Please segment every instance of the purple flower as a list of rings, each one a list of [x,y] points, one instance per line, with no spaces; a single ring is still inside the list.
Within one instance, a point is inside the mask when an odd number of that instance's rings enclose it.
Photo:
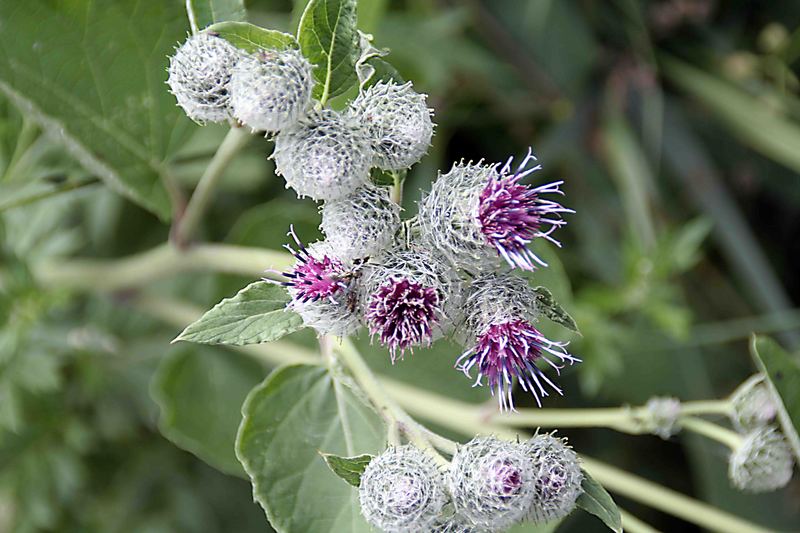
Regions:
[[[531,160],[536,161],[529,148],[528,154],[512,175],[510,158],[498,173],[493,173],[480,195],[480,199],[477,216],[483,236],[512,267],[518,267],[525,270],[533,270],[536,262],[543,267],[548,265],[526,247],[537,237],[542,237],[560,247],[560,242],[551,237],[551,232],[567,223],[560,218],[561,214],[575,212],[553,201],[541,198],[543,194],[564,194],[559,188],[563,181],[559,181],[533,188],[519,182],[526,176],[540,169],[540,164],[526,170],[525,168]]]
[[[548,396],[547,390],[543,384],[547,385],[559,394],[563,394],[561,390],[537,365],[540,360],[545,361],[559,373],[563,366],[553,361],[551,357],[570,364],[581,361],[567,352],[565,348],[566,344],[548,340],[527,320],[516,319],[491,324],[482,334],[478,335],[475,345],[463,353],[456,362],[457,367],[469,376],[472,368],[477,366],[478,372],[475,386],[481,385],[485,375],[493,396],[497,395],[501,410],[514,409],[512,394],[515,379],[526,392],[531,393],[540,407],[540,397]]]
[[[298,260],[291,270],[282,274],[290,280],[282,283],[291,290],[294,299],[301,302],[316,301],[323,299],[333,300],[334,295],[347,289],[347,283],[345,282],[346,270],[343,264],[339,259],[325,255],[318,257],[313,257],[299,239],[292,228],[289,232],[299,249],[294,249],[288,244],[283,246]]]
[[[437,323],[440,310],[439,297],[435,289],[403,278],[392,279],[380,286],[370,298],[366,316],[371,335],[378,335],[382,344],[388,346],[393,364],[399,349],[401,360],[405,350],[415,345],[429,345],[433,334],[433,327]]]

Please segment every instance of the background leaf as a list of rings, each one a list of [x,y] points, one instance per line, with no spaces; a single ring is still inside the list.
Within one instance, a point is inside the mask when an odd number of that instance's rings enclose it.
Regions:
[[[751,353],[757,368],[766,375],[766,380],[775,395],[780,401],[778,408],[779,420],[784,434],[792,446],[798,461],[800,461],[800,439],[798,433],[800,426],[800,364],[794,359],[773,340],[767,337],[760,337],[754,336],[751,342]]]
[[[344,457],[333,454],[321,453],[321,455],[330,469],[343,480],[356,488],[360,485],[361,476],[366,468],[375,456],[369,454],[365,454],[352,457]]]
[[[222,22],[210,26],[207,31],[215,33],[237,47],[249,53],[253,53],[262,50],[280,50],[290,48],[298,48],[299,46],[295,38],[291,35],[278,31],[265,29],[246,22]]]
[[[247,286],[231,298],[224,299],[195,322],[189,325],[175,340],[211,344],[220,344],[243,345],[274,341],[303,327],[302,317],[284,308],[290,299],[285,288],[266,281],[257,281]]]
[[[310,533],[367,533],[372,530],[361,517],[356,490],[348,488],[328,468],[320,455],[320,450],[345,456],[353,456],[360,453],[377,453],[385,447],[385,429],[377,414],[324,368],[310,365],[293,365],[277,369],[249,395],[243,408],[244,417],[237,438],[237,454],[253,483],[255,499],[264,507],[273,526],[280,531],[300,531]]]
[[[584,492],[579,497],[577,501],[577,506],[591,514],[599,518],[612,530],[618,533],[622,533],[622,520],[620,512],[615,503],[607,491],[584,470],[582,470],[584,478],[581,485]]]
[[[170,157],[187,137],[193,125],[175,104],[175,99],[165,88],[167,60],[177,42],[185,39],[187,19],[183,7],[177,2],[140,2],[133,0],[97,0],[93,2],[52,2],[33,0],[24,5],[14,2],[0,2],[0,17],[4,30],[0,34],[0,89],[50,136],[68,148],[69,152],[91,172],[107,182],[112,188],[165,219],[170,217],[170,206],[166,190],[162,183]]]
[[[324,100],[343,93],[358,81],[354,67],[360,53],[357,29],[356,0],[310,0],[300,20],[298,31],[298,40],[305,56],[315,65],[314,75],[318,83],[314,90],[314,96]]]
[[[161,410],[159,428],[164,435],[178,446],[191,452],[221,471],[245,478],[245,474],[235,455],[235,441],[237,429],[241,420],[241,407],[249,391],[261,381],[266,373],[263,367],[253,359],[235,352],[224,352],[202,347],[193,347],[189,349],[176,350],[163,358],[152,381],[151,394]]]
[[[212,24],[225,21],[246,21],[246,11],[243,0],[186,0],[186,9],[193,32],[197,32]]]

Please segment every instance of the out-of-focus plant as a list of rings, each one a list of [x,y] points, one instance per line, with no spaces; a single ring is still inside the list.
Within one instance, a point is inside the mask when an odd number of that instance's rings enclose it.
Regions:
[[[250,490],[277,531],[419,531],[505,530],[524,531],[600,527],[570,510],[577,504],[614,530],[651,531],[644,521],[617,507],[610,495],[663,530],[691,524],[715,531],[747,531],[791,527],[798,519],[787,488],[755,507],[735,491],[764,492],[788,485],[800,450],[797,358],[763,335],[749,342],[756,376],[740,349],[752,331],[777,334],[785,347],[796,348],[798,313],[791,309],[790,213],[795,209],[800,136],[797,73],[800,13],[788,6],[738,10],[704,1],[614,2],[604,6],[553,2],[412,2],[320,0],[279,2],[227,0],[148,3],[106,0],[59,5],[37,0],[25,8],[0,0],[0,119],[0,530],[265,530]],[[470,164],[467,160],[501,161],[532,143],[546,168],[529,176],[525,166]],[[483,376],[505,413],[452,369]],[[566,211],[553,201],[563,189],[569,227],[555,232],[564,249],[546,242]],[[324,201],[320,216],[311,201],[292,199],[275,173],[300,195]],[[686,457],[658,439],[629,438],[641,434],[682,441]],[[564,184],[537,188],[539,175],[565,175]],[[555,383],[552,366],[573,363]],[[290,226],[297,242],[282,250]],[[785,273],[772,267],[784,253]],[[557,439],[538,428],[560,428]],[[564,446],[563,432],[581,455]]]

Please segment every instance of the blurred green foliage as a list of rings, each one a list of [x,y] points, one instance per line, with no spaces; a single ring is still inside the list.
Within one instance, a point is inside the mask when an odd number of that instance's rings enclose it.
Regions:
[[[560,250],[542,250],[551,267],[531,275],[533,283],[548,286],[581,327],[572,345],[584,362],[564,373],[565,398],[549,406],[603,406],[645,402],[652,394],[697,399],[725,396],[752,371],[745,341],[752,331],[774,332],[793,351],[800,336],[798,313],[787,312],[800,297],[800,191],[796,183],[800,174],[800,5],[790,2],[671,0],[597,2],[538,0],[362,0],[358,20],[404,77],[429,96],[439,126],[430,154],[410,172],[406,187],[406,216],[414,215],[414,201],[436,175],[460,158],[499,161],[533,147],[545,166],[539,176],[565,179],[566,204],[574,209]],[[164,84],[168,52],[190,27],[179,0],[151,3],[76,0],[67,3],[0,1],[0,216],[0,531],[265,531],[265,522],[233,457],[232,436],[245,392],[267,372],[262,364],[222,349],[168,345],[180,329],[136,310],[136,289],[113,294],[78,294],[42,283],[36,272],[74,257],[116,258],[143,251],[168,239],[169,226],[144,207],[168,219],[170,189],[173,211],[196,181],[226,131],[218,126],[198,127],[179,115]],[[668,442],[598,430],[565,431],[577,448],[766,525],[786,529],[798,525],[798,482],[773,496],[744,496],[729,489],[721,447],[690,437]],[[271,142],[257,137],[229,168],[201,231],[204,240],[278,249],[291,223],[306,242],[318,237],[316,207],[287,193],[266,157]],[[459,348],[442,342],[392,367],[385,353],[363,338],[358,341],[376,370],[467,401],[482,402],[487,394],[450,368]],[[140,290],[208,307],[252,281],[232,275],[194,273],[162,279]],[[250,22],[292,31],[300,16],[290,0],[247,1]],[[690,531],[692,526],[621,499],[621,505],[660,529]],[[564,531],[589,531],[602,526],[577,516],[564,522]],[[98,161],[122,178],[110,190]],[[548,334],[569,339],[568,331],[554,325]],[[313,345],[308,333],[299,333],[297,343]]]

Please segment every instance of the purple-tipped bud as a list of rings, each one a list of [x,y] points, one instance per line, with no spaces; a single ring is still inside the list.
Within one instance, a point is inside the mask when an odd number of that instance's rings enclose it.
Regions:
[[[512,267],[532,270],[538,265],[547,265],[526,247],[539,236],[561,246],[551,235],[555,229],[567,223],[561,219],[561,214],[574,212],[543,196],[550,194],[563,194],[560,189],[561,181],[535,187],[520,183],[526,176],[540,169],[540,165],[527,168],[536,159],[530,151],[515,171],[510,158],[505,164],[457,163],[448,173],[439,176],[428,195],[420,202],[419,223],[423,231],[423,238],[443,253],[454,266],[472,272],[494,271],[503,259]]]
[[[575,508],[576,500],[583,491],[582,487],[583,475],[577,454],[567,444],[565,439],[559,439],[550,434],[542,434],[533,437],[523,445],[536,468],[534,475],[535,488],[533,501],[528,510],[527,519],[537,523],[546,523],[566,516]]]
[[[371,334],[379,339],[382,345],[388,346],[393,363],[398,356],[402,358],[406,349],[428,345],[451,326],[453,313],[460,295],[460,282],[448,268],[433,256],[421,250],[392,250],[375,259],[374,264],[370,264],[364,275],[363,288],[363,306],[366,322]]]
[[[401,358],[405,350],[417,345],[429,345],[433,336],[433,329],[437,324],[441,310],[438,296],[434,288],[410,281],[404,277],[390,280],[379,288],[371,297],[366,316],[371,334],[379,336],[381,344],[389,347],[393,362],[399,349]]]
[[[466,304],[466,319],[461,330],[469,346],[456,361],[457,367],[469,376],[473,369],[477,370],[476,386],[483,384],[484,376],[493,396],[497,396],[501,410],[514,409],[512,392],[515,383],[534,396],[537,405],[541,406],[541,397],[548,396],[548,388],[562,395],[561,390],[538,365],[545,363],[559,373],[564,363],[581,362],[566,350],[567,343],[551,341],[542,335],[532,323],[536,318],[535,294],[524,279],[507,274],[481,276],[473,282]]]
[[[287,306],[300,314],[306,325],[315,329],[321,334],[329,334],[341,336],[355,332],[359,326],[359,318],[355,311],[355,279],[353,266],[345,263],[327,242],[317,242],[306,248],[292,230],[290,234],[295,242],[297,250],[290,245],[284,246],[296,259],[294,266],[282,274],[287,280],[280,283],[286,286],[293,300]]]

